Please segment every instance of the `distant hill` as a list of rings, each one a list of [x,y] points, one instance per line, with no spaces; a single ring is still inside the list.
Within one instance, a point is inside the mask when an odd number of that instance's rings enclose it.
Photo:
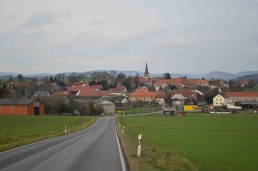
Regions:
[[[209,80],[215,78],[213,79],[217,79],[228,80],[237,78],[238,75],[224,72],[218,71],[213,71],[215,72],[211,72],[205,75],[204,78]]]
[[[197,74],[190,74],[178,73],[180,74],[174,73],[170,73],[172,78],[182,77],[193,78],[200,78],[198,79],[204,78],[208,80],[212,79],[212,78],[216,79],[220,79],[227,80],[227,81],[231,79],[238,79],[243,78],[243,79],[247,78],[251,77],[249,78],[255,77],[254,75],[258,74],[258,71],[247,71],[234,74],[225,72],[218,71],[214,71],[205,75]],[[118,73],[122,72],[123,73],[127,76],[136,76],[138,72],[139,77],[140,76],[142,76],[145,74],[143,72],[132,70],[123,71],[119,70],[113,70],[116,71]],[[105,71],[109,73],[112,70],[91,70],[93,71],[77,72],[66,72],[65,75],[68,76],[72,73],[82,74],[86,74],[89,78],[92,72],[100,72]],[[57,75],[57,72],[56,74],[44,73],[40,73],[36,74],[28,74],[23,76],[28,77],[33,77],[40,78],[48,76],[48,77]],[[8,72],[0,72],[0,79],[5,80],[9,79],[10,75],[14,76],[12,77],[17,77],[18,73]],[[154,74],[156,73],[150,73],[150,77],[162,77],[164,73]],[[247,77],[242,77],[244,76],[248,76]]]
[[[235,74],[239,76],[238,77],[246,76],[251,75],[258,74],[258,71],[244,71],[246,72],[242,72]]]
[[[238,80],[248,80],[252,79],[258,81],[258,74],[251,74],[253,75],[248,75],[235,78]]]
[[[8,80],[10,77],[11,74],[13,77],[17,77],[18,74],[17,73],[9,72],[0,72],[0,79],[3,80]]]
[[[19,73],[7,72],[0,72],[0,76],[8,76],[12,75],[13,76],[17,76],[18,74]]]

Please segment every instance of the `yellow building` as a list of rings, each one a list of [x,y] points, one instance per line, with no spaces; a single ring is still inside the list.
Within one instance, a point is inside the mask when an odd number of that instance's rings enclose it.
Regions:
[[[224,97],[220,94],[219,94],[213,98],[213,106],[224,106],[225,104],[225,97]]]

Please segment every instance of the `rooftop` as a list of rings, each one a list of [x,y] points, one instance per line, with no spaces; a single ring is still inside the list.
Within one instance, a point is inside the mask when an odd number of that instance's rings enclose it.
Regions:
[[[26,105],[31,103],[35,100],[31,99],[13,99],[7,98],[9,99],[0,99],[0,105]]]

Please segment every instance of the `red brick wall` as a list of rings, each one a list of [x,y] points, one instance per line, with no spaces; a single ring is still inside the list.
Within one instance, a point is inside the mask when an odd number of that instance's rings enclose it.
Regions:
[[[0,105],[0,115],[8,115],[12,114],[19,115],[34,115],[34,102],[31,103],[27,105]],[[40,106],[39,104],[40,110],[40,115],[44,115],[44,104],[40,102],[39,101]]]
[[[44,104],[40,102],[40,115],[44,115]]]
[[[25,106],[19,105],[0,105],[1,106],[0,109],[0,115],[9,114],[23,115],[27,115],[27,106],[23,105]]]
[[[34,115],[34,102],[33,102],[29,104],[27,106],[27,115]]]

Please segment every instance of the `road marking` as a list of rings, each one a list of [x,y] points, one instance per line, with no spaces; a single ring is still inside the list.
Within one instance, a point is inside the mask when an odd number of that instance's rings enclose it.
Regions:
[[[122,167],[122,171],[126,171],[126,168],[124,158],[122,152],[120,143],[118,137],[117,132],[115,127],[115,130],[116,136],[118,147],[119,152],[121,167]]]

